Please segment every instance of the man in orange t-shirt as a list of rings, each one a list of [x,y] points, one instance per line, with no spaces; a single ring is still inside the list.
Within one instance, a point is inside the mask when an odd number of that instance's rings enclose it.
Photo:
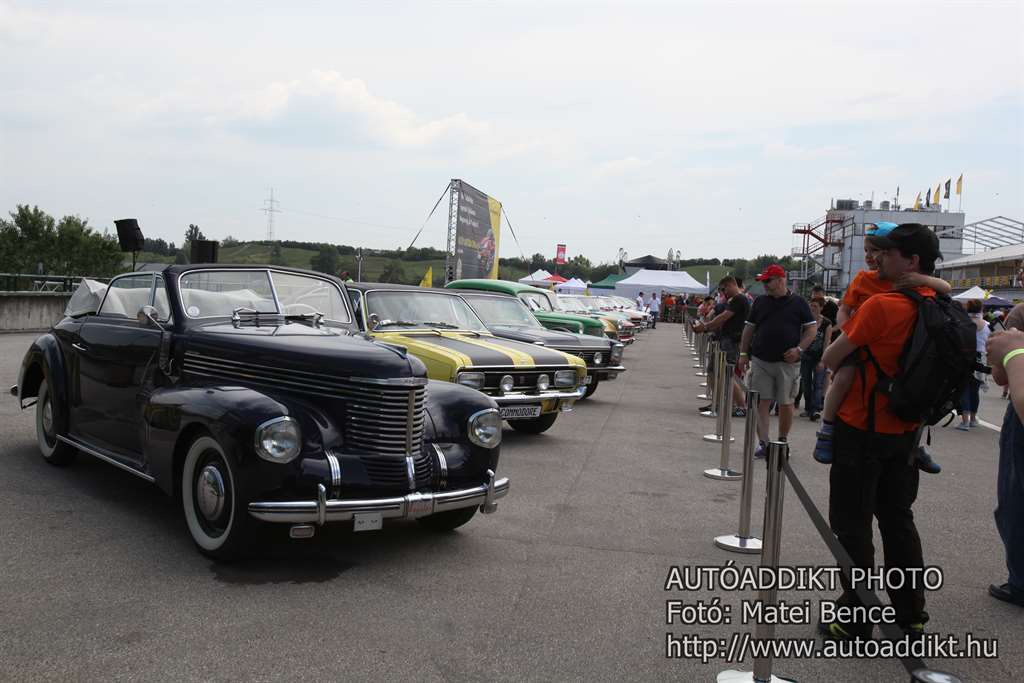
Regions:
[[[911,458],[919,423],[903,421],[888,411],[888,397],[875,391],[876,375],[873,363],[864,361],[857,370],[854,382],[840,406],[835,426],[830,482],[829,519],[831,527],[857,567],[871,570],[875,567],[871,517],[877,518],[884,548],[886,568],[903,569],[924,567],[921,544],[911,509],[918,493],[919,471]],[[835,370],[849,354],[867,348],[887,377],[900,375],[899,358],[917,320],[917,305],[903,293],[892,291],[871,296],[843,327],[843,334],[827,348],[823,358],[825,365]],[[933,274],[935,261],[941,257],[937,236],[921,224],[902,224],[875,241],[880,250],[878,278],[891,283],[910,273]],[[911,637],[921,636],[927,617],[923,587],[908,579],[903,588],[887,590],[899,625]],[[873,625],[853,620],[819,625],[827,636],[839,638],[870,637]],[[844,575],[840,605],[861,605]],[[923,296],[935,296],[935,291],[920,285],[914,289]]]

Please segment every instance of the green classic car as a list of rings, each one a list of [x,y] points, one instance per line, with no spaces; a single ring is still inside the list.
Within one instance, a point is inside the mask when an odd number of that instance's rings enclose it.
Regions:
[[[346,288],[352,301],[359,327],[376,340],[404,348],[425,363],[429,379],[453,382],[479,390],[496,401],[501,416],[516,430],[529,433],[541,433],[552,426],[560,412],[568,412],[586,391],[587,364],[579,357],[537,345],[499,338],[493,335],[461,296],[452,291],[411,286],[369,283],[347,283]]]
[[[573,332],[597,336],[604,336],[618,340],[622,327],[609,319],[602,320],[590,315],[579,315],[559,309],[556,293],[539,288],[510,281],[487,279],[463,279],[450,282],[445,288],[456,289],[477,290],[504,294],[517,297],[527,305],[543,326],[553,330]]]

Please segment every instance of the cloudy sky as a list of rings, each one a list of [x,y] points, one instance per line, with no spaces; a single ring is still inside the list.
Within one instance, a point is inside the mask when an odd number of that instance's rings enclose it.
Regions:
[[[927,187],[965,173],[963,205],[968,222],[1001,214],[1024,221],[1024,6],[1021,2],[748,4],[742,3],[330,3],[174,2],[13,3],[0,0],[0,212],[28,202],[57,215],[76,213],[102,228],[118,217],[137,216],[147,235],[180,242],[185,225],[196,222],[213,238],[261,239],[267,229],[262,204],[272,186],[280,203],[276,237],[392,248],[408,244],[451,178],[462,178],[503,202],[524,252],[554,254],[556,241],[597,261],[611,261],[620,247],[633,256],[679,249],[685,257],[745,257],[791,250],[791,224],[821,217],[832,198],[891,199],[898,185],[905,206]],[[444,247],[447,212],[443,204],[417,244]],[[516,256],[521,249],[505,234],[501,255]]]

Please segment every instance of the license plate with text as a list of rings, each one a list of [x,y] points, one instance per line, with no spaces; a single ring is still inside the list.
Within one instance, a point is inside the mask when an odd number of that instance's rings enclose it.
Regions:
[[[541,406],[507,406],[499,408],[500,416],[504,419],[512,419],[535,418],[541,415]]]

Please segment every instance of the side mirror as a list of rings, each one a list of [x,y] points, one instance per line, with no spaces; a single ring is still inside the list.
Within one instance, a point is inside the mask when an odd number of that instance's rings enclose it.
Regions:
[[[138,323],[143,326],[153,325],[159,329],[164,330],[158,319],[158,312],[156,308],[150,305],[144,305],[139,310],[137,314]]]

